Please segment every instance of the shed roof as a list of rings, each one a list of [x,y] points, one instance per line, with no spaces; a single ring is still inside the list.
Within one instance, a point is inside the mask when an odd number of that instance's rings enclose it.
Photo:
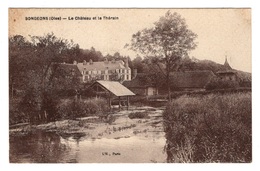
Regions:
[[[135,95],[134,93],[124,86],[118,82],[114,81],[106,81],[100,80],[95,82],[89,87],[92,87],[97,84],[101,85],[104,88],[112,93],[116,96],[120,97],[121,96],[131,96]]]

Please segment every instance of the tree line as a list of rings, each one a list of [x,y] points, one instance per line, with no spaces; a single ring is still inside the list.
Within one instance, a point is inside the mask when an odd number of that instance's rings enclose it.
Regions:
[[[123,60],[128,59],[129,67],[132,68],[137,68],[140,73],[144,71],[145,64],[143,64],[142,58],[138,57],[132,61],[129,56],[123,56],[117,52],[112,55],[108,54],[104,55],[93,47],[89,49],[81,49],[78,44],[74,43],[73,41],[58,37],[52,33],[41,36],[30,36],[27,40],[24,36],[16,35],[9,37],[9,96],[11,105],[15,105],[16,101],[18,103],[15,108],[19,108],[20,112],[31,113],[30,116],[35,117],[34,113],[38,113],[38,118],[43,118],[49,112],[54,112],[55,106],[59,98],[60,93],[66,91],[73,95],[80,87],[79,79],[76,75],[71,77],[69,71],[54,64],[65,63],[72,64],[75,60],[79,62],[92,60],[93,61],[102,61],[106,58],[109,60],[115,59],[116,60]]]
[[[105,57],[109,60],[115,59],[120,60],[128,59],[129,67],[138,71],[148,73],[148,80],[157,83],[166,83],[170,100],[171,95],[170,76],[170,72],[182,69],[190,61],[188,57],[189,51],[193,50],[198,45],[195,41],[197,35],[190,30],[184,20],[179,14],[168,12],[157,21],[152,28],[146,28],[132,35],[131,43],[124,46],[139,53],[143,56],[138,55],[133,60],[128,56],[123,56],[117,52],[112,55],[108,54],[105,56],[93,47],[90,49],[81,49],[79,45],[70,40],[59,38],[52,33],[49,33],[43,36],[29,36],[29,40],[20,35],[15,35],[9,38],[9,80],[10,100],[20,91],[23,92],[22,100],[20,105],[22,110],[27,110],[33,114],[31,116],[38,111],[38,118],[43,118],[49,113],[55,112],[55,106],[58,93],[70,88],[78,89],[79,81],[75,75],[68,79],[69,72],[53,64],[56,63],[73,63],[74,60],[79,61],[88,60],[97,61],[102,61]]]

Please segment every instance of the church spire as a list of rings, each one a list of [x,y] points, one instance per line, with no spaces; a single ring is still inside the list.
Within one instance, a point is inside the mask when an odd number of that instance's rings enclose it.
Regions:
[[[224,62],[225,69],[229,70],[232,69],[229,64],[227,60],[227,56],[225,56],[225,64]]]

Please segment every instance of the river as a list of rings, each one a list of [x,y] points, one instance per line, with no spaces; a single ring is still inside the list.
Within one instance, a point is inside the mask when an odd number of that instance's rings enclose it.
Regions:
[[[163,110],[154,108],[137,108],[134,110],[126,111],[122,111],[115,114],[116,118],[115,122],[113,124],[101,123],[85,123],[83,127],[75,132],[66,133],[51,129],[38,129],[27,134],[11,135],[10,138],[10,162],[13,163],[161,163],[166,162],[166,155],[164,151],[165,141],[165,133],[163,132],[162,119],[161,115]],[[149,113],[149,118],[139,119],[130,119],[127,114],[138,111]]]

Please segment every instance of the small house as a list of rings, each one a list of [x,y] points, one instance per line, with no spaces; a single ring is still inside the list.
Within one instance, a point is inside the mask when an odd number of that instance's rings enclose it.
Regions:
[[[135,73],[134,76],[131,81],[124,81],[123,84],[125,86],[135,93],[137,95],[142,95],[146,96],[157,95],[158,93],[158,89],[155,83],[152,82],[149,78],[148,74],[142,73]]]

